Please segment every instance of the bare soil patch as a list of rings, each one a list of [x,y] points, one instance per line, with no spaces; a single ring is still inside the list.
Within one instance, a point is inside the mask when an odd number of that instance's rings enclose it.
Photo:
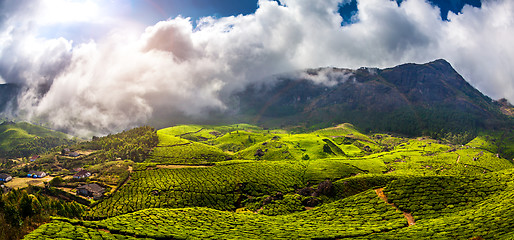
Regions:
[[[76,151],[76,152],[82,155],[86,155],[86,156],[91,154],[97,151],[98,150],[80,150]]]
[[[44,187],[44,182],[48,182],[52,180],[54,177],[50,176],[46,176],[43,178],[39,178],[19,177],[15,177],[10,181],[4,184],[8,187],[13,188],[21,188],[28,187],[28,185]]]

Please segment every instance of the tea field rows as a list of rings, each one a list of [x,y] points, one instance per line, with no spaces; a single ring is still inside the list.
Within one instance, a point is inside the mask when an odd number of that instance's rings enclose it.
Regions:
[[[510,239],[514,237],[512,230],[514,209],[514,165],[512,160],[503,158],[501,150],[509,151],[510,146],[504,146],[501,140],[510,138],[504,134],[478,136],[467,144],[459,145],[426,137],[410,138],[388,134],[363,134],[349,123],[308,133],[293,134],[283,130],[269,130],[246,124],[225,126],[181,125],[156,131],[159,142],[142,162],[125,162],[133,169],[127,181],[119,185],[116,191],[93,203],[80,219],[57,218],[28,235],[26,239],[213,239],[471,239]],[[101,172],[108,162],[90,167]],[[413,225],[409,226],[404,214],[412,217]]]
[[[86,232],[102,230],[112,235],[118,234],[124,237],[135,236],[139,238],[162,239],[299,239],[310,239],[314,238],[331,239],[469,239],[476,237],[487,239],[511,239],[513,235],[511,229],[514,224],[514,185],[512,169],[473,178],[445,177],[428,177],[411,180],[407,178],[400,178],[390,181],[384,188],[388,201],[396,205],[401,211],[383,201],[372,189],[305,211],[276,216],[268,216],[252,213],[238,213],[199,207],[174,209],[153,208],[109,218],[99,221],[83,221],[63,219],[57,219],[28,235],[25,239],[34,239],[57,236],[54,232],[43,231],[55,225],[72,226]],[[409,226],[402,211],[410,212],[416,220],[414,225]],[[446,194],[453,190],[457,194]],[[436,195],[435,191],[443,191]],[[490,181],[494,183],[485,184]]]

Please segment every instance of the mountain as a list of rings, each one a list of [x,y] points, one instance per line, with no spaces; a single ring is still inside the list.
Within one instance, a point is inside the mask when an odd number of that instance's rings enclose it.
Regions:
[[[310,128],[322,128],[342,122],[350,122],[365,131],[390,131],[410,135],[431,134],[443,131],[456,133],[473,132],[483,129],[494,129],[512,125],[512,119],[502,114],[497,104],[473,87],[455,71],[447,61],[441,59],[424,64],[405,64],[386,69],[362,68],[356,70],[333,68],[310,69],[299,73],[279,75],[272,84],[252,85],[235,95],[234,107],[239,109],[239,120],[270,126],[298,126]]]
[[[0,84],[0,113],[1,113],[11,108],[15,109],[17,104],[17,96],[20,90],[20,86],[13,84]]]
[[[497,100],[495,103],[499,106],[502,113],[509,116],[514,117],[514,107],[509,101],[504,98]]]

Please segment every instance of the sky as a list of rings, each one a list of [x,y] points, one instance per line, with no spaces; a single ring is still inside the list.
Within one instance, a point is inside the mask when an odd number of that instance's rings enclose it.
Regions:
[[[307,68],[324,67],[357,68],[362,67],[390,67],[407,62],[422,63],[444,58],[472,85],[493,99],[505,98],[514,103],[514,47],[514,0],[309,0],[189,0],[0,0],[0,83],[14,83],[24,87],[18,101],[19,108],[6,111],[1,115],[43,123],[55,129],[67,130],[76,135],[107,134],[150,122],[160,118],[173,122],[173,115],[200,119],[208,116],[207,112],[214,110],[227,110],[226,97],[250,84],[269,81],[270,76]]]

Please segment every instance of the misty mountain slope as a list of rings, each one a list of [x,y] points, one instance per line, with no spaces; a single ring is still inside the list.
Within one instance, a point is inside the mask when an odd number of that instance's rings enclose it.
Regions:
[[[452,132],[461,132],[509,126],[513,122],[503,115],[491,99],[481,93],[464,80],[445,60],[438,60],[424,64],[405,64],[386,69],[361,68],[357,70],[330,68],[311,69],[292,76],[280,75],[272,85],[252,85],[236,95],[241,119],[271,126],[293,126],[297,125],[310,128],[321,128],[343,122],[349,122],[366,131],[390,131],[413,135],[434,133],[442,130]]]
[[[0,84],[0,113],[7,112],[11,109],[9,108],[15,109],[17,105],[17,96],[20,91],[20,89],[17,85],[13,84]]]

